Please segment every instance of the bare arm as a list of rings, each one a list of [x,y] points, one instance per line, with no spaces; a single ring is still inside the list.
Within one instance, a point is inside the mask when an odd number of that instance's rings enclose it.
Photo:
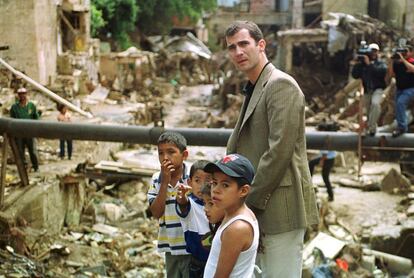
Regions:
[[[177,212],[180,217],[185,217],[188,213],[190,205],[189,206],[189,201],[187,196],[187,192],[192,188],[188,186],[183,184],[179,184],[178,187],[176,199],[176,202],[179,209]]]
[[[217,268],[215,273],[214,278],[222,278],[229,277],[234,267],[241,252],[247,250],[251,245],[253,241],[254,234],[253,229],[250,224],[242,220],[238,220],[228,226],[223,232],[221,236],[221,248]]]
[[[402,61],[406,67],[408,72],[414,72],[414,65],[407,61],[401,54],[402,53],[398,53],[400,56]]]
[[[157,195],[150,205],[150,210],[153,216],[158,219],[164,215],[166,200],[167,199],[168,185],[171,181],[171,174],[174,170],[173,166],[171,162],[166,160],[162,162],[161,167],[161,183],[159,191]]]

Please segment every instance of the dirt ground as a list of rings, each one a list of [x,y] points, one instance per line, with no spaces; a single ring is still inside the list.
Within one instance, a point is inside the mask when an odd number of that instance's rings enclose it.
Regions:
[[[380,191],[364,191],[360,189],[345,187],[338,184],[342,178],[359,180],[356,173],[346,173],[344,168],[336,168],[331,175],[331,181],[334,187],[334,201],[329,203],[329,207],[333,210],[340,221],[356,235],[361,236],[365,228],[371,228],[377,226],[389,226],[398,225],[402,215],[399,211],[399,205],[404,196],[398,195],[393,195]],[[386,173],[392,168],[399,169],[399,165],[395,163],[364,162],[361,172],[362,175],[361,180],[374,180],[379,183]],[[313,177],[314,184],[318,186],[318,193],[323,199],[327,196],[325,187],[319,171]]]

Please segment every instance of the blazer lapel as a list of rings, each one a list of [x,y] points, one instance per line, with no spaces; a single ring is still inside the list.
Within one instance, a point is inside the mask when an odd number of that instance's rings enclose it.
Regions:
[[[265,85],[266,85],[270,75],[273,71],[275,68],[272,64],[268,64],[263,70],[256,84],[250,100],[244,114],[242,123],[239,130],[239,134],[244,125],[252,114],[258,103],[263,93]],[[244,111],[244,106],[246,105],[244,102],[243,106],[242,111]]]

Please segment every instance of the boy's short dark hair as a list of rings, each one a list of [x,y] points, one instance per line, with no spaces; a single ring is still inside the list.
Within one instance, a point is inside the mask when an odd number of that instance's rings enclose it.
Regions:
[[[201,170],[204,171],[204,167],[210,162],[206,160],[196,160],[192,165],[190,169],[190,171],[189,175],[191,179],[197,170]]]
[[[169,143],[173,144],[182,152],[186,150],[187,146],[187,142],[184,136],[177,132],[172,132],[168,131],[161,134],[158,140],[158,144]]]
[[[259,27],[254,22],[250,21],[236,21],[229,25],[225,32],[225,38],[230,37],[234,35],[241,30],[244,29],[248,30],[249,33],[252,38],[257,42],[264,38],[263,34]]]
[[[240,187],[241,187],[247,184],[250,185],[251,185],[251,181],[250,183],[247,179],[241,177],[239,178],[233,177],[233,178],[236,182],[239,188]]]
[[[211,183],[206,183],[202,186],[201,190],[201,194],[203,195],[206,195],[211,196]]]

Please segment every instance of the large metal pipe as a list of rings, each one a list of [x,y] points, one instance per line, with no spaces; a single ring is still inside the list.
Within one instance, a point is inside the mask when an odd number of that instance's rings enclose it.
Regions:
[[[155,144],[163,131],[175,131],[179,132],[185,136],[189,145],[210,146],[225,146],[232,130],[226,129],[188,128],[167,128],[157,127],[135,126],[105,125],[93,124],[67,123],[36,120],[27,120],[7,118],[0,118],[0,132],[8,134],[13,137],[33,137],[51,139],[67,139],[114,142],[138,143],[143,144]]]
[[[98,141],[118,142],[148,144],[156,144],[159,135],[164,131],[174,131],[179,132],[187,138],[188,145],[209,146],[225,146],[232,131],[231,129],[203,128],[167,128],[157,127],[135,126],[104,125],[92,124],[66,123],[36,120],[25,120],[6,118],[0,118],[0,134],[6,133],[14,137],[36,137],[50,139],[68,139]],[[353,132],[307,132],[306,137],[308,149],[319,149],[344,151],[349,150],[356,151],[358,144],[358,134]],[[397,138],[393,138],[390,133],[383,133],[373,137],[368,136],[363,138],[363,146],[375,148],[394,150],[414,151],[414,134],[405,134]]]

